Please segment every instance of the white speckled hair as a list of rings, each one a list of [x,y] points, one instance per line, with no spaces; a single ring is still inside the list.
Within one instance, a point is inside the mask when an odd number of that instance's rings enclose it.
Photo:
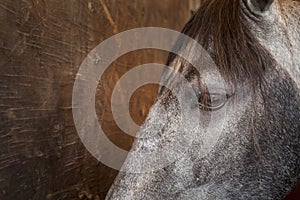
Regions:
[[[194,108],[200,110],[201,117],[189,120],[199,122],[199,127],[190,127],[188,123],[183,129],[191,132],[195,132],[198,137],[192,138],[192,144],[184,156],[160,170],[142,173],[132,173],[120,172],[108,194],[106,199],[199,199],[204,200],[227,199],[283,199],[299,181],[300,171],[300,2],[291,0],[280,1],[268,0],[205,0],[200,8],[186,25],[182,32],[195,39],[207,50],[217,65],[219,72],[227,83],[224,89],[227,93],[226,98],[215,110],[214,105],[220,103],[217,95],[212,97],[212,90],[206,91],[206,85],[214,85],[214,74],[208,65],[201,71],[195,70],[192,66],[173,54],[169,56],[168,63],[185,76],[193,84],[199,99],[199,106]],[[157,147],[167,145],[174,133],[180,134],[182,128],[177,122],[180,111],[177,101],[169,91],[162,89],[156,103],[153,106],[147,119],[139,132],[139,136],[154,130],[160,119],[165,118],[167,122],[161,132],[151,138],[136,139],[132,151],[151,151]],[[203,135],[210,136],[221,135],[205,156],[200,155],[201,150],[209,140],[204,140]],[[131,168],[144,160],[138,160],[128,158],[123,168]],[[216,128],[208,132],[207,126],[212,119]],[[211,118],[213,112],[217,116],[226,116],[222,119]],[[162,106],[166,113],[162,113]]]

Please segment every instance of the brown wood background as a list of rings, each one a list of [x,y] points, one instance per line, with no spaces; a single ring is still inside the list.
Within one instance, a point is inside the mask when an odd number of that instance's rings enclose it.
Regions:
[[[81,143],[75,130],[72,117],[71,102],[72,89],[76,73],[81,63],[88,53],[102,41],[119,32],[134,28],[146,26],[156,26],[180,30],[189,17],[191,7],[198,1],[166,0],[48,0],[25,0],[21,1],[1,0],[0,5],[0,116],[1,123],[0,146],[0,199],[18,200],[25,199],[49,199],[53,200],[62,199],[103,199],[111,184],[117,172],[97,162],[86,150]],[[127,71],[137,65],[150,62],[164,63],[166,53],[157,51],[144,50],[124,55],[114,63],[105,74],[98,88],[96,105],[99,119],[110,139],[116,144],[125,149],[129,149],[133,139],[120,131],[115,124],[110,111],[110,97],[114,84]],[[131,112],[135,121],[141,123],[156,95],[157,85],[148,85],[139,89],[131,99]]]
[[[79,0],[25,0],[21,1],[1,0],[0,5],[0,123],[0,199],[18,200],[23,199],[32,199],[36,200],[45,199],[55,200],[60,199],[103,199],[111,184],[117,172],[97,162],[86,150],[81,143],[75,130],[72,116],[71,103],[72,89],[76,73],[81,63],[88,53],[102,41],[119,32],[134,28],[146,26],[156,26],[180,30],[189,17],[191,10],[199,5],[200,0]],[[151,62],[164,63],[166,56],[165,52],[151,50],[135,51],[121,57],[107,70],[98,87],[96,106],[99,119],[110,139],[117,145],[125,149],[129,149],[133,139],[122,132],[115,124],[110,109],[110,98],[114,85],[124,73],[138,65]],[[130,110],[133,118],[137,123],[141,124],[155,98],[157,89],[157,85],[147,85],[139,89],[131,99]]]

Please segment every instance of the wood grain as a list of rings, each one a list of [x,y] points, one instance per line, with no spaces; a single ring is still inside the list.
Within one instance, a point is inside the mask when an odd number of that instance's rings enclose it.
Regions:
[[[97,162],[86,150],[80,141],[75,130],[72,115],[71,96],[76,73],[81,63],[90,51],[102,41],[119,32],[134,28],[146,26],[156,26],[180,30],[189,17],[189,5],[187,1],[177,0],[132,0],[128,1],[120,0],[64,0],[30,0],[21,1],[1,0],[0,5],[0,117],[1,122],[0,139],[0,199],[33,199],[37,200],[44,199],[54,200],[61,199],[104,199],[107,192],[117,172]],[[97,100],[96,105],[98,117],[108,136],[115,144],[125,149],[129,149],[133,139],[122,132],[115,124],[110,111],[110,97],[113,87],[122,75],[135,66],[144,63],[152,62],[165,63],[166,52],[144,50],[128,54],[115,61],[109,68],[100,82],[96,96]],[[139,89],[131,100],[131,112],[136,123],[141,123],[146,115],[156,95],[157,86],[149,85]]]

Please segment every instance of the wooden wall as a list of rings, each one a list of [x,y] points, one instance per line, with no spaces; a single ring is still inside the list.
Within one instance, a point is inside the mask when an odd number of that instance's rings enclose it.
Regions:
[[[156,26],[180,30],[189,17],[194,1],[170,0],[43,0],[25,0],[21,1],[1,0],[0,5],[0,117],[1,124],[0,143],[0,199],[18,200],[23,199],[33,199],[37,200],[46,199],[103,199],[111,184],[117,172],[97,162],[86,150],[78,138],[72,117],[71,102],[72,89],[76,73],[81,63],[88,53],[102,41],[117,33],[134,28],[146,26]],[[116,61],[107,71],[98,88],[96,105],[99,119],[110,139],[119,146],[125,149],[129,149],[133,139],[122,132],[115,124],[112,117],[109,104],[111,92],[116,81],[127,71],[137,65],[150,62],[164,63],[166,54],[162,52],[145,50],[127,54]],[[135,121],[141,124],[156,95],[157,85],[148,85],[139,89],[131,99],[131,112]]]

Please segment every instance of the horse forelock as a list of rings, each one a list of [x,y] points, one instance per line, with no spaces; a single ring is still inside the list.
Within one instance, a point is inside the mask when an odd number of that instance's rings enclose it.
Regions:
[[[234,87],[236,87],[238,83],[248,82],[254,92],[264,84],[265,78],[264,76],[267,69],[272,69],[276,65],[276,61],[268,51],[259,41],[254,34],[249,25],[252,21],[247,20],[242,10],[242,0],[205,0],[202,5],[186,25],[181,32],[196,40],[206,49],[213,59],[225,81]],[[176,70],[188,76],[190,71],[191,65],[184,63]],[[168,63],[169,64],[174,60],[175,56],[171,55],[169,58]]]

